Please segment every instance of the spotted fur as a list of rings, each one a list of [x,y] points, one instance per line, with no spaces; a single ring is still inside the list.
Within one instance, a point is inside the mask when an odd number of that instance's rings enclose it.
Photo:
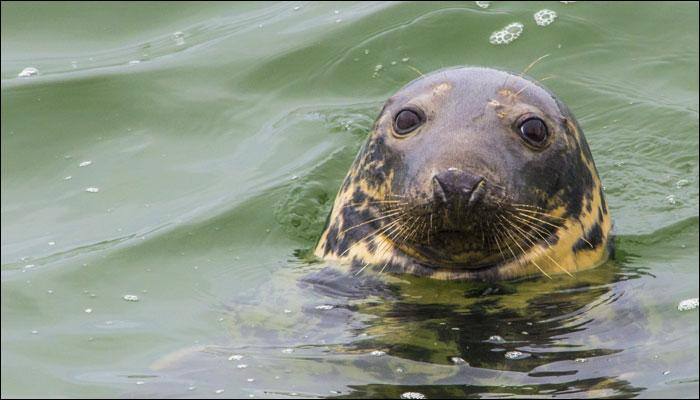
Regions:
[[[385,272],[414,274],[439,279],[506,279],[539,274],[572,273],[597,266],[605,261],[611,252],[611,221],[601,182],[589,148],[578,124],[566,106],[537,82],[505,72],[483,68],[455,68],[435,72],[410,83],[387,101],[337,194],[328,222],[315,250],[318,257],[349,265],[356,274],[370,267]],[[430,175],[454,166],[484,175],[487,194],[484,206],[461,215],[459,209],[438,215],[430,202]],[[524,145],[512,128],[519,117],[530,114],[539,115],[553,133],[547,148],[535,151]],[[400,139],[391,133],[396,112],[408,104],[424,108],[427,120],[414,136]],[[440,225],[454,221],[462,221],[455,234]],[[444,246],[438,253],[435,242]]]

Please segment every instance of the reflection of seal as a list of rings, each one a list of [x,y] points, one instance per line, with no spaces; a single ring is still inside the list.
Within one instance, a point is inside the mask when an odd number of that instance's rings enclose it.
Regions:
[[[339,191],[326,228],[315,250],[316,255],[326,259],[350,262],[357,272],[369,266],[388,272],[403,272],[443,279],[502,279],[537,274],[570,273],[595,266],[606,260],[609,252],[611,223],[597,171],[581,129],[565,105],[537,83],[506,72],[483,68],[453,68],[439,71],[413,81],[388,100]]]

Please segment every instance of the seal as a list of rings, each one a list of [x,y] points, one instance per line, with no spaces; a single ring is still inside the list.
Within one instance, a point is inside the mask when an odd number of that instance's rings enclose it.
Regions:
[[[571,274],[602,264],[612,253],[612,225],[599,176],[582,130],[567,106],[535,80],[500,70],[477,67],[458,67],[440,70],[412,81],[387,100],[342,184],[314,253],[318,257],[348,265],[357,274],[369,266],[382,272],[406,273],[446,280],[453,279],[494,280],[561,273]]]

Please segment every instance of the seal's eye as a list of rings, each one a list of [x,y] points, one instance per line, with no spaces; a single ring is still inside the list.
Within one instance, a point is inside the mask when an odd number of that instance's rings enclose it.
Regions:
[[[400,136],[406,135],[411,132],[417,128],[423,123],[424,119],[420,113],[414,110],[410,109],[402,109],[396,116],[394,122],[394,131]]]
[[[546,124],[542,119],[535,117],[531,117],[521,122],[519,126],[519,132],[523,139],[530,144],[537,147],[544,145],[548,137],[548,130]]]

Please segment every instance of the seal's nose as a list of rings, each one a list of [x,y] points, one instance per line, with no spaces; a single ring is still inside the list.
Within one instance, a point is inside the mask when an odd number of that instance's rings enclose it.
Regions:
[[[434,197],[437,201],[446,204],[460,206],[470,206],[482,197],[484,177],[461,171],[455,168],[451,168],[446,171],[441,172],[433,176]]]

